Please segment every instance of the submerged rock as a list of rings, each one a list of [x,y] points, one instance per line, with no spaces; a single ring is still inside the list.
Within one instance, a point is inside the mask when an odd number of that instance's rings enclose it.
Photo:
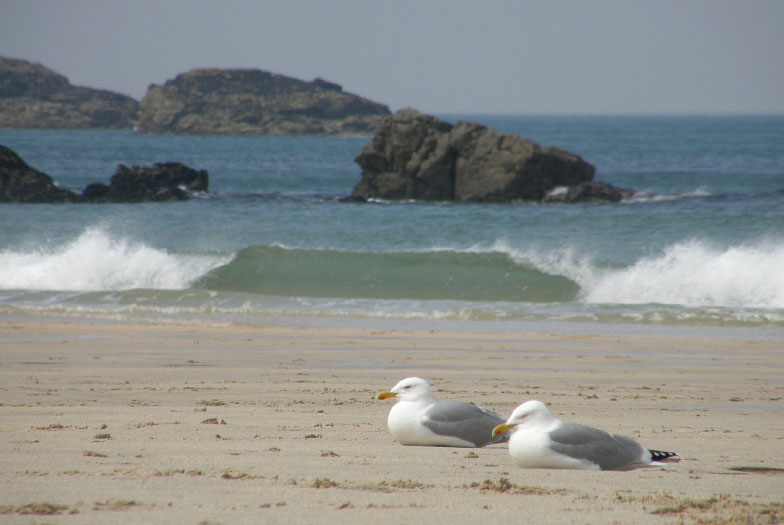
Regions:
[[[578,156],[555,147],[542,147],[519,136],[504,134],[479,124],[461,121],[454,125],[407,108],[385,119],[370,142],[355,159],[362,169],[362,179],[354,188],[350,200],[360,201],[375,198],[399,200],[406,199],[434,201],[489,202],[543,201],[552,190],[559,187],[576,188],[593,180],[595,167]],[[595,191],[589,195],[597,200],[610,193]],[[579,202],[579,197],[562,202]]]
[[[0,57],[0,128],[53,128],[57,129],[102,128],[113,129],[132,128],[136,118],[139,103],[130,97],[109,91],[71,85],[67,78],[41,65],[10,58]]]
[[[298,135],[371,134],[390,111],[386,106],[343,91],[342,86],[320,79],[309,82],[255,69],[197,69],[180,75],[161,86],[151,84],[140,104],[138,131],[142,132],[182,134]]]

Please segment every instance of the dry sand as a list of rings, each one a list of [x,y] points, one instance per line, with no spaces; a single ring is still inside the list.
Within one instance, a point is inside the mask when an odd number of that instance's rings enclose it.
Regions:
[[[112,324],[0,322],[0,522],[5,523],[418,523],[676,523],[715,519],[711,523],[770,523],[784,520],[784,349],[781,341],[525,334],[347,330],[322,328],[151,326]],[[374,394],[413,374],[428,378],[438,397],[475,402],[508,415],[515,406],[532,397],[546,402],[557,416],[633,437],[648,447],[679,452],[681,463],[627,472],[594,472],[517,469],[503,445],[480,449],[404,447],[392,441],[385,424],[391,401],[374,401]]]

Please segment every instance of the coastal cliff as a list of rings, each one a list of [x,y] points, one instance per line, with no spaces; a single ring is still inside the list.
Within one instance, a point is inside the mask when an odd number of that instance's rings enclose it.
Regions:
[[[387,106],[344,91],[340,85],[318,78],[310,82],[256,69],[197,69],[179,75],[161,85],[151,84],[141,102],[130,97],[109,91],[73,86],[66,77],[42,65],[12,58],[0,57],[0,128],[77,129],[93,128],[116,129],[134,129],[144,133],[209,135],[370,135],[390,112]]]
[[[42,65],[11,58],[0,57],[0,128],[33,128],[66,129],[100,128],[111,129],[131,128],[136,118],[139,103],[131,97],[104,90],[73,86],[66,77],[51,70]]]
[[[352,135],[372,133],[380,123],[390,112],[387,106],[344,92],[339,85],[319,79],[309,82],[256,69],[197,69],[180,75],[161,86],[151,85],[140,104],[138,130],[142,132],[180,134],[285,135]]]

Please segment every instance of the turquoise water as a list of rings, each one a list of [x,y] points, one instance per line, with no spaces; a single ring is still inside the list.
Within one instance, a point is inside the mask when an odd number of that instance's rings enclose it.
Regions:
[[[53,176],[61,186],[79,191],[90,182],[107,182],[119,163],[136,166],[175,160],[210,173],[210,193],[182,203],[80,205],[0,205],[0,315],[7,318],[49,318],[262,324],[273,318],[324,320],[369,319],[519,323],[571,323],[637,326],[740,327],[779,333],[784,329],[784,117],[557,117],[471,116],[463,118],[577,153],[597,167],[596,179],[639,190],[631,201],[605,205],[521,205],[375,202],[370,204],[340,203],[361,177],[353,159],[370,138],[300,137],[183,137],[140,135],[127,131],[0,130],[0,143],[14,149],[32,166]]]

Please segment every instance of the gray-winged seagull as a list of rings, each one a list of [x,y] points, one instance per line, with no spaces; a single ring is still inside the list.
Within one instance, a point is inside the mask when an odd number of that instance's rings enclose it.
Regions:
[[[546,468],[608,470],[626,470],[653,465],[661,465],[661,461],[675,457],[676,453],[649,450],[630,438],[611,434],[599,429],[578,424],[565,422],[555,418],[545,405],[541,401],[531,400],[517,407],[506,422],[498,425],[493,429],[492,434],[497,435],[512,431],[509,441],[509,453],[518,466],[529,468]]]
[[[504,421],[504,417],[493,411],[470,404],[453,401],[439,401],[434,398],[430,386],[424,379],[413,377],[399,381],[390,391],[380,392],[375,398],[381,400],[395,397],[397,401],[390,411],[387,422],[389,430],[395,440],[404,445],[463,447],[483,447],[489,444],[505,442],[509,437],[503,433],[492,435],[493,428]]]

